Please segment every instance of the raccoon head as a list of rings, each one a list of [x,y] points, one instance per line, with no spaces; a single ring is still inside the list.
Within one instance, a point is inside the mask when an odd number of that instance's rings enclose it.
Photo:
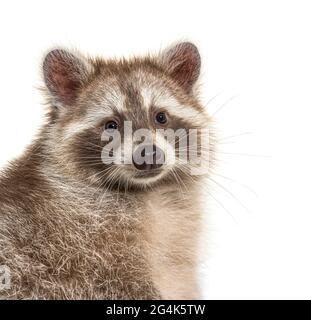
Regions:
[[[102,187],[134,188],[150,186],[159,183],[179,183],[179,180],[193,179],[191,172],[193,165],[188,159],[195,154],[190,142],[190,130],[201,132],[207,126],[209,119],[199,101],[195,89],[200,72],[200,56],[196,47],[190,43],[178,43],[157,55],[125,60],[106,60],[98,58],[90,58],[61,49],[55,49],[48,53],[43,62],[43,72],[50,109],[47,131],[47,148],[63,174],[78,178]],[[202,147],[201,140],[197,139],[198,153],[202,156],[207,149]]]

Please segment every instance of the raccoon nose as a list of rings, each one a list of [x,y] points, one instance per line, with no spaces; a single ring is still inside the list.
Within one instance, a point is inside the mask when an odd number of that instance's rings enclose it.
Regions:
[[[143,146],[140,146],[134,151],[133,156],[133,163],[135,167],[139,170],[151,170],[160,168],[164,163],[165,161],[165,155],[163,151],[161,149],[154,145],[141,145]]]

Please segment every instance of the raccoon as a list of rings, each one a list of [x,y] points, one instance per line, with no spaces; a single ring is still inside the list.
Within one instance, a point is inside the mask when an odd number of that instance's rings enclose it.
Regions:
[[[0,180],[0,265],[5,266],[10,273],[10,286],[0,291],[1,299],[197,299],[201,297],[198,282],[199,241],[202,227],[202,209],[200,203],[200,194],[204,175],[192,175],[191,170],[195,165],[187,161],[179,161],[177,154],[186,149],[188,159],[191,154],[191,147],[181,148],[180,141],[168,141],[161,132],[153,142],[148,141],[138,144],[136,140],[126,143],[125,123],[130,123],[133,133],[145,128],[154,136],[156,131],[185,129],[183,139],[189,139],[189,129],[203,130],[209,126],[210,119],[200,101],[197,84],[200,73],[201,60],[197,47],[191,43],[183,42],[169,47],[158,54],[128,59],[104,59],[84,56],[77,52],[60,49],[54,49],[45,56],[42,65],[44,92],[48,107],[46,122],[33,142],[19,159],[12,161],[2,173]],[[102,152],[109,144],[122,154],[129,162],[103,161],[117,159],[111,150]],[[200,156],[213,152],[199,141]],[[110,134],[109,139],[103,139],[103,132]],[[121,138],[113,140],[117,132]]]

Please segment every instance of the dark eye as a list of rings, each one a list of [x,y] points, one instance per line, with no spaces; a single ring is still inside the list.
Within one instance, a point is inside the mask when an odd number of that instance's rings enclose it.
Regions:
[[[105,129],[110,131],[115,130],[119,129],[118,128],[118,125],[116,121],[110,120],[112,121],[108,121],[105,125]]]
[[[167,123],[167,117],[165,113],[166,112],[160,112],[156,114],[155,119],[157,123],[162,124],[162,125]]]

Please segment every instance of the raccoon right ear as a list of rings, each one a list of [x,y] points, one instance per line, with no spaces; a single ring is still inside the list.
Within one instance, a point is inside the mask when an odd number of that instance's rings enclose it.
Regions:
[[[80,90],[87,81],[91,72],[91,67],[86,59],[75,55],[62,49],[55,49],[48,53],[43,62],[43,74],[46,85],[56,103],[69,106],[74,104]]]
[[[200,72],[201,64],[201,60],[199,52],[196,46],[189,42],[182,42],[164,51],[161,56],[162,63],[163,63],[165,68],[173,79],[187,92],[191,92],[193,86],[198,79]]]

